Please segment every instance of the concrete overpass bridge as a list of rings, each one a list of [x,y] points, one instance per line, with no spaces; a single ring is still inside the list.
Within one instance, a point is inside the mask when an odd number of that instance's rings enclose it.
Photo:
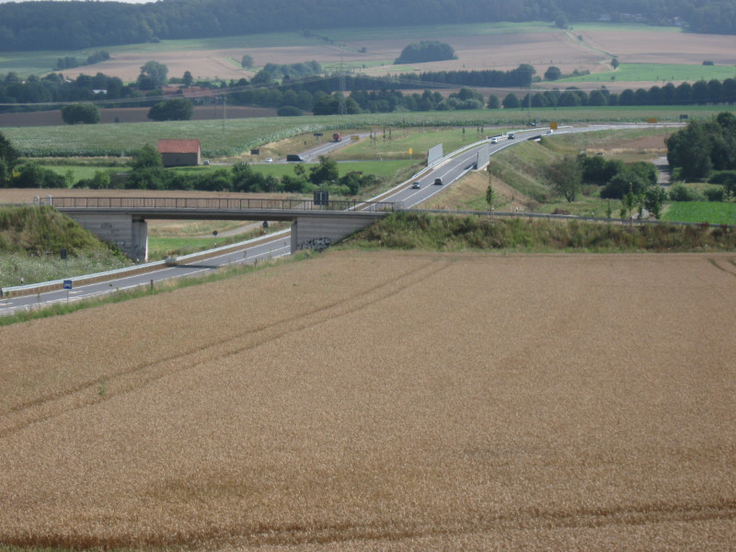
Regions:
[[[51,204],[60,211],[103,240],[117,246],[131,258],[146,261],[148,256],[147,220],[232,220],[255,221],[291,221],[291,253],[296,252],[302,244],[317,239],[326,238],[337,241],[387,215],[399,208],[399,204],[389,202],[329,201],[326,206],[312,200],[274,199],[196,198],[74,197],[51,197]]]

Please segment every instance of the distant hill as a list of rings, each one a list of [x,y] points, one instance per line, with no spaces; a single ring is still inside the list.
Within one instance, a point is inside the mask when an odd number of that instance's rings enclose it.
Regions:
[[[95,47],[152,42],[165,39],[184,39],[243,35],[268,32],[301,31],[339,27],[394,26],[503,21],[555,21],[560,27],[579,21],[635,21],[659,25],[684,24],[694,32],[736,34],[736,1],[682,0],[667,2],[652,2],[645,0],[524,0],[513,2],[498,0],[403,0],[399,2],[366,2],[362,0],[248,0],[171,0],[147,3],[54,1],[40,1],[0,3],[0,51],[73,50]]]

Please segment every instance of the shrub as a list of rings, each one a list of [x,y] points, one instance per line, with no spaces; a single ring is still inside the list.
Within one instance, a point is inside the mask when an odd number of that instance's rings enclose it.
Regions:
[[[671,201],[682,202],[697,201],[701,201],[704,199],[702,195],[692,188],[681,184],[670,186],[669,193],[669,197]]]
[[[550,66],[544,73],[544,79],[547,80],[552,81],[560,79],[562,76],[562,72],[558,67],[554,66]]]
[[[704,190],[704,194],[708,201],[713,202],[723,202],[725,198],[725,188],[718,186],[716,187],[709,187]]]
[[[100,112],[96,105],[91,103],[75,103],[63,107],[61,110],[62,119],[68,124],[95,124],[99,122],[100,118]]]
[[[295,106],[282,106],[277,111],[277,115],[281,117],[299,116],[303,116],[303,111],[299,108]]]
[[[155,121],[180,120],[190,120],[193,114],[193,104],[189,99],[183,98],[177,98],[158,103],[150,108],[147,117]]]
[[[413,43],[405,47],[402,51],[400,56],[395,60],[395,64],[428,62],[433,61],[440,61],[456,59],[454,49],[448,44],[437,41],[423,41],[419,43]]]

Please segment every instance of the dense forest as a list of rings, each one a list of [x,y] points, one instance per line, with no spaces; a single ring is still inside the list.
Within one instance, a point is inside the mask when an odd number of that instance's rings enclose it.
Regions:
[[[658,25],[671,25],[678,21],[687,25],[692,32],[736,34],[736,0],[521,0],[513,2],[506,0],[413,0],[395,1],[330,0],[294,2],[290,0],[168,0],[139,4],[117,2],[37,1],[0,4],[0,51],[42,50],[73,50],[96,47],[151,42],[167,39],[186,39],[285,31],[309,32],[314,28],[396,26],[480,22],[543,20],[564,26],[581,21],[635,21]]]

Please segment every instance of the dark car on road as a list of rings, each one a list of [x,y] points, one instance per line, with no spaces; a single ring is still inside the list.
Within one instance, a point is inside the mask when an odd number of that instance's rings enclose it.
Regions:
[[[438,177],[434,181],[434,185],[443,185],[443,179]]]

